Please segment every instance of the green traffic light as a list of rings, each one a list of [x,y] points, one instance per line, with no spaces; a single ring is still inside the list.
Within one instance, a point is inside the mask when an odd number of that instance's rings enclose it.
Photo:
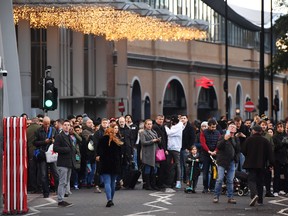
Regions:
[[[45,106],[49,108],[52,107],[53,103],[52,100],[46,100],[45,102]]]

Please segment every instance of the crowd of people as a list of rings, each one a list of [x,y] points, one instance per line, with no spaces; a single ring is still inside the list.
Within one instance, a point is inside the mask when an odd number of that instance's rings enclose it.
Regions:
[[[244,122],[240,116],[236,116],[228,121],[223,115],[218,121],[213,117],[205,121],[190,121],[187,115],[178,115],[167,117],[158,114],[156,118],[134,123],[131,115],[121,116],[117,118],[95,118],[84,115],[70,115],[65,119],[52,120],[47,116],[39,115],[27,121],[28,165],[28,192],[33,193],[42,193],[44,198],[49,197],[50,193],[57,193],[58,205],[64,207],[73,205],[63,200],[72,194],[71,189],[92,188],[95,193],[101,193],[104,186],[107,199],[107,207],[114,206],[113,199],[116,190],[133,186],[124,183],[129,180],[129,171],[134,170],[141,170],[144,190],[160,190],[164,188],[184,189],[196,193],[200,172],[203,177],[203,193],[211,193],[214,197],[212,201],[218,204],[222,189],[223,180],[226,179],[228,203],[237,204],[233,194],[233,181],[236,171],[247,173],[251,200],[250,205],[263,205],[263,186],[265,186],[265,197],[271,197],[288,194],[288,125],[285,120],[275,123],[264,116],[255,115],[254,119],[246,119]],[[44,157],[35,157],[35,150],[47,151],[50,144],[54,145],[53,150],[58,153],[57,162],[47,163]],[[160,160],[154,157],[159,149],[165,153],[164,159]],[[217,164],[217,176],[213,177],[212,166]],[[284,180],[279,177],[284,173]]]

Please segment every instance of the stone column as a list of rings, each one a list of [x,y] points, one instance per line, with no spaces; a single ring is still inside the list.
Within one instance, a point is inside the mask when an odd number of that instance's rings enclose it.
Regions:
[[[19,22],[18,27],[18,35],[21,37],[18,37],[18,48],[19,60],[20,72],[22,88],[23,104],[24,108],[24,112],[28,114],[29,117],[31,117],[31,73],[31,34],[30,30],[29,21],[25,21],[23,20]]]
[[[19,63],[17,49],[16,36],[14,23],[13,18],[13,12],[12,1],[5,0],[7,1],[0,1],[0,12],[1,32],[2,36],[3,50],[0,54],[3,58],[5,68],[8,72],[7,77],[3,78],[4,84],[4,116],[19,115],[23,113],[23,104],[21,84],[20,75]]]

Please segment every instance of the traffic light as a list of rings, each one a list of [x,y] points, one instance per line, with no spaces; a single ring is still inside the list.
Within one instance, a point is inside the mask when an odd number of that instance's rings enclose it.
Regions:
[[[49,110],[53,110],[57,109],[58,91],[56,87],[55,89],[54,82],[54,78],[48,77],[48,76],[43,79],[43,109],[47,111]]]

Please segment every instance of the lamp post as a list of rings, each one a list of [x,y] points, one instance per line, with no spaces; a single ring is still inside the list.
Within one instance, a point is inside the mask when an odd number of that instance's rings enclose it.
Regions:
[[[228,0],[225,0],[225,80],[224,84],[225,98],[225,105],[226,115],[226,119],[229,119],[229,106],[228,89],[228,19],[227,21],[228,15]]]
[[[271,3],[270,12],[270,45],[270,66],[271,64],[270,71],[270,108],[270,116],[272,120],[273,118],[274,109],[273,92],[273,82],[274,76],[273,67],[272,62],[273,64],[273,22],[272,24],[273,16],[273,11],[272,0],[269,2]],[[277,113],[275,113],[276,117],[277,120]]]
[[[260,117],[263,113],[264,115],[264,0],[261,0],[261,22],[260,41],[260,60],[259,79],[259,113]]]

